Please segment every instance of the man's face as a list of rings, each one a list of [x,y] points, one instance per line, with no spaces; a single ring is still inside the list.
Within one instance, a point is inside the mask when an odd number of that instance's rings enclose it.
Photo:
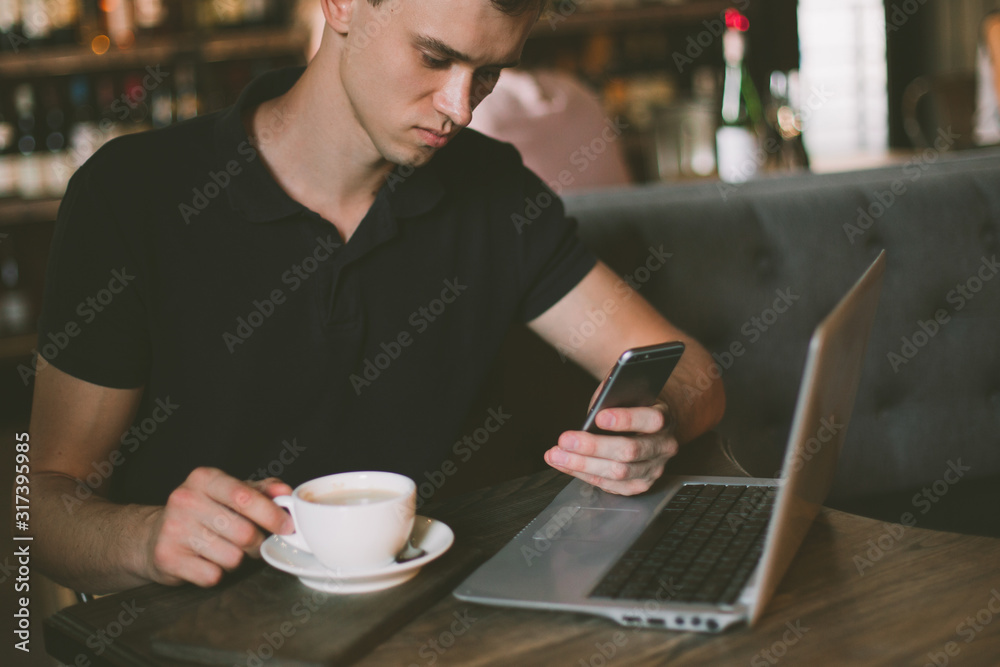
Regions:
[[[527,34],[536,18],[536,11],[529,11],[520,16],[509,16],[492,7],[488,0],[385,0],[377,9],[365,0],[356,0],[340,66],[341,79],[356,119],[379,154],[390,162],[417,166],[426,163],[439,148],[471,121],[472,111],[492,89],[502,68],[517,63]]]

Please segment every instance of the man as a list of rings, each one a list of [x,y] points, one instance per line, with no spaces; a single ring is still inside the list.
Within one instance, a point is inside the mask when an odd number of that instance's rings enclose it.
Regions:
[[[61,342],[39,365],[31,425],[34,457],[33,500],[38,558],[53,579],[81,591],[113,591],[147,582],[214,584],[247,555],[256,556],[267,532],[288,533],[291,521],[270,499],[308,478],[340,470],[378,468],[418,474],[445,456],[508,326],[520,318],[549,343],[568,349],[573,329],[610,299],[620,305],[615,315],[573,354],[573,360],[600,378],[627,347],[677,339],[689,344],[685,357],[656,407],[603,411],[597,425],[629,437],[566,432],[545,456],[550,465],[618,494],[647,490],[681,442],[717,424],[725,404],[720,384],[691,391],[713,362],[707,353],[639,298],[622,298],[616,276],[583,250],[558,202],[507,146],[462,129],[503,68],[515,65],[539,10],[534,2],[503,8],[484,0],[387,0],[376,7],[363,0],[322,0],[326,26],[320,51],[303,73],[279,70],[252,83],[232,110],[109,143],[75,175],[63,203],[53,247],[40,337]],[[277,465],[285,482],[265,477]]]

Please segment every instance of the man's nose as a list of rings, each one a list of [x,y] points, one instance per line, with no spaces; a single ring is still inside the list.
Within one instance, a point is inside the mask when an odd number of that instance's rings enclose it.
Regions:
[[[439,90],[435,96],[435,108],[446,116],[457,127],[465,127],[471,122],[472,114],[472,106],[470,101],[472,80],[472,73],[454,66],[443,88]]]

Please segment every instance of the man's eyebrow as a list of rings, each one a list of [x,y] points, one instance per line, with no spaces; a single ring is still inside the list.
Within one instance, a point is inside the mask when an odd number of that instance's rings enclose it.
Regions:
[[[469,55],[455,49],[435,38],[423,35],[416,35],[413,40],[421,47],[434,51],[439,54],[460,62],[472,62],[473,58]],[[519,59],[511,62],[490,64],[486,67],[491,67],[508,68],[517,66],[519,63]]]

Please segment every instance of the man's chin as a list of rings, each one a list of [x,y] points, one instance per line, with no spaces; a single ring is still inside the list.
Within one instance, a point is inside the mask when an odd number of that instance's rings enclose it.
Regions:
[[[427,146],[420,146],[416,151],[405,154],[401,154],[396,157],[399,159],[391,159],[389,160],[402,167],[418,168],[425,165],[432,159],[439,149]]]

